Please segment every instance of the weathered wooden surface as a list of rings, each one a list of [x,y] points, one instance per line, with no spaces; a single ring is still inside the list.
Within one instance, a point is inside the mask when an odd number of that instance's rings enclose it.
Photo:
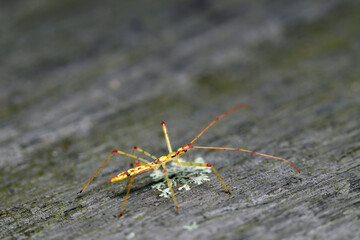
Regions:
[[[125,1],[4,1],[0,9],[1,26],[0,117],[0,239],[64,239],[290,239],[360,239],[360,122],[360,54],[360,5],[354,1],[238,1],[199,1],[165,1]],[[76,194],[114,148],[129,152],[135,144],[158,156],[167,153],[160,122],[166,120],[174,148],[186,144],[217,116],[239,103],[251,104],[253,111],[241,110],[224,118],[198,140],[198,145],[239,147],[283,157],[297,165],[302,172],[298,175],[292,167],[280,161],[244,153],[206,150],[193,150],[188,156],[188,160],[201,156],[216,167],[232,192],[231,196],[225,194],[215,175],[211,173],[211,181],[187,191],[175,191],[180,209],[176,214],[171,199],[160,198],[158,192],[151,188],[154,181],[146,174],[136,177],[123,218],[117,219],[128,182],[109,184],[108,179],[129,167],[129,159],[113,157],[80,197]],[[195,223],[199,226],[191,232],[183,227]]]

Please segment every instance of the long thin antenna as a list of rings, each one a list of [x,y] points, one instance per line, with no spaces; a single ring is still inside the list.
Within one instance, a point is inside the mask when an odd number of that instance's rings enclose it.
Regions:
[[[300,172],[296,166],[287,160],[282,158],[269,155],[249,150],[236,148],[232,148],[216,147],[210,147],[194,146],[190,146],[190,148],[207,149],[227,150],[238,151],[248,152],[249,153],[256,154],[267,157],[276,159],[280,159],[280,160],[284,161],[292,166],[300,173]]]
[[[218,117],[212,122],[201,132],[187,145],[190,145],[196,141],[203,133],[209,129],[212,125],[225,116],[239,109],[240,108],[245,108],[249,110],[251,109],[250,106],[249,106],[245,104],[240,104],[230,110],[226,112]]]

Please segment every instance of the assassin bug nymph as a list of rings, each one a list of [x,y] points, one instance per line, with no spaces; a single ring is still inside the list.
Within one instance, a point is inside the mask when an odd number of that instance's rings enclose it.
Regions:
[[[174,151],[172,149],[166,125],[164,121],[162,121],[162,126],[169,154],[158,158],[147,152],[135,146],[133,148],[132,154],[117,150],[113,150],[108,157],[96,172],[85,185],[78,194],[82,193],[84,190],[106,163],[114,153],[116,153],[131,157],[132,168],[117,175],[110,180],[110,182],[119,181],[130,178],[130,180],[123,204],[119,217],[121,217],[123,214],[128,196],[135,176],[144,172],[151,170],[158,170],[161,165],[162,168],[175,205],[175,209],[178,210],[178,206],[172,186],[172,185],[167,173],[166,163],[173,161],[177,164],[183,166],[188,166],[207,167],[212,169],[222,184],[228,194],[231,194],[228,188],[218,173],[212,165],[205,163],[183,162],[178,161],[178,159],[187,153],[191,149],[205,149],[228,150],[246,152],[284,161],[292,166],[300,173],[296,166],[287,160],[282,158],[244,149],[234,148],[217,147],[197,146],[193,146],[193,143],[206,131],[215,123],[220,119],[229,114],[241,108],[251,109],[247,104],[240,104],[228,111],[218,117],[212,122],[189,143],[181,147]],[[136,150],[153,159],[153,163],[143,158],[134,155]],[[134,159],[138,159],[137,160],[134,165]]]

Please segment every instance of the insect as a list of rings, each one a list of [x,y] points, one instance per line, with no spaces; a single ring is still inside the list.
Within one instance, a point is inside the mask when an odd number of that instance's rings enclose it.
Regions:
[[[174,151],[172,149],[166,125],[164,121],[162,121],[162,126],[169,154],[158,158],[136,146],[134,146],[131,154],[118,150],[113,150],[105,161],[85,185],[77,194],[81,194],[88,185],[103,167],[114,153],[131,157],[132,168],[117,175],[110,180],[110,182],[119,181],[130,178],[128,187],[119,217],[121,217],[123,214],[129,193],[135,176],[152,169],[157,170],[162,167],[175,207],[178,211],[178,204],[173,190],[172,185],[167,173],[166,163],[173,161],[177,164],[183,166],[194,166],[211,168],[218,178],[228,194],[231,194],[227,186],[213,166],[207,163],[181,162],[177,160],[187,153],[191,149],[205,149],[226,150],[246,152],[259,155],[270,158],[278,159],[284,161],[292,166],[300,173],[297,167],[289,161],[282,158],[244,149],[235,148],[217,147],[197,146],[193,146],[193,143],[216,122],[225,116],[241,108],[251,109],[247,104],[240,104],[231,109],[218,117],[213,121],[190,142]],[[147,156],[153,159],[153,163],[145,159],[135,155],[135,151],[138,151]],[[135,158],[137,161],[134,163]]]

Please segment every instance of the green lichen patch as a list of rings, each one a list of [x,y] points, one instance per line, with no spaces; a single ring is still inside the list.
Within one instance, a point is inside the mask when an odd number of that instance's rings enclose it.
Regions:
[[[200,186],[204,182],[210,180],[208,175],[212,170],[209,168],[190,166],[180,166],[173,162],[172,162],[167,169],[168,174],[171,179],[172,186],[177,188],[179,190],[190,190],[191,188],[190,186],[195,184]],[[149,175],[149,176],[158,182],[151,186],[161,192],[160,197],[168,198],[171,196],[170,189],[169,190],[163,171],[158,170]],[[200,163],[204,163],[203,157],[197,157],[193,162]],[[180,162],[183,162],[183,159],[179,159]]]
[[[187,225],[183,226],[183,228],[189,231],[191,231],[197,229],[199,227],[197,223],[196,222],[192,222],[192,224],[191,225]]]

